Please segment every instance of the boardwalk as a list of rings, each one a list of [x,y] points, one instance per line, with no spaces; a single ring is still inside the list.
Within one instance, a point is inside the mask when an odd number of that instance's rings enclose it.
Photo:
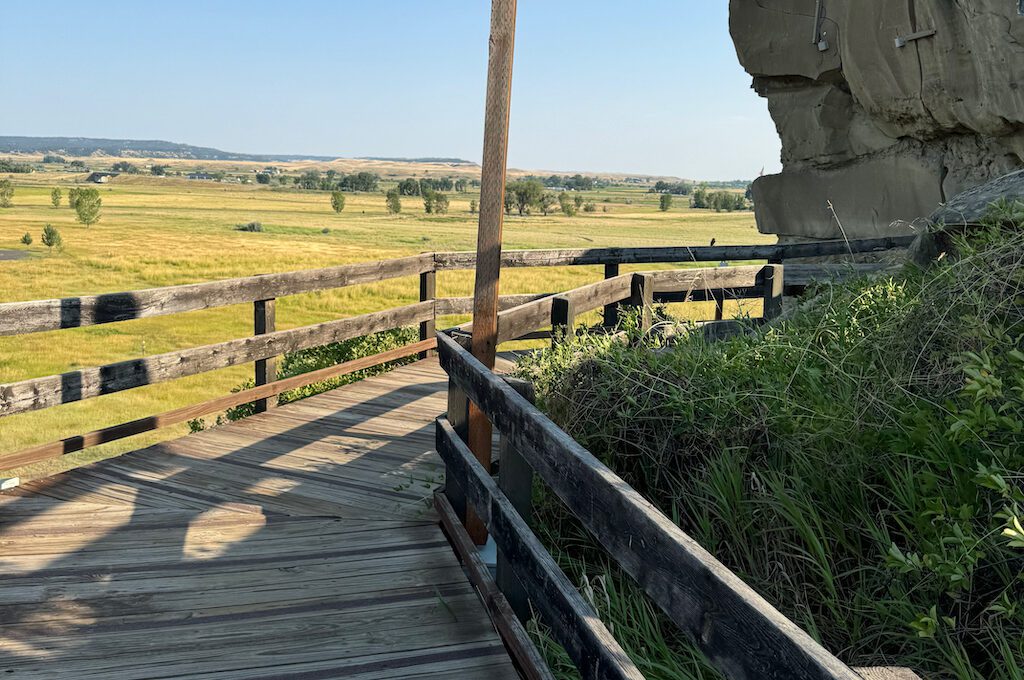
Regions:
[[[0,665],[6,677],[131,678],[516,678],[509,657],[436,521],[429,499],[443,474],[433,448],[433,418],[445,410],[446,377],[435,360],[428,360],[257,416],[28,485],[0,497]]]

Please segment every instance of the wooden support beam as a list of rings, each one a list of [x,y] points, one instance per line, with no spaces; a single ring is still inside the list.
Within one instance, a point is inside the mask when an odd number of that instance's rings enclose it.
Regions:
[[[274,298],[266,300],[259,300],[254,302],[254,335],[262,335],[276,331],[276,302]],[[254,382],[257,387],[272,382],[276,379],[276,356],[264,359],[259,359],[254,362]],[[253,401],[254,411],[260,413],[276,405],[276,399],[265,399]]]
[[[764,302],[763,309],[763,317],[767,320],[773,319],[782,314],[784,283],[784,265],[766,265],[762,271],[763,298]]]
[[[483,155],[474,293],[472,353],[489,369],[493,369],[497,345],[497,324],[505,184],[516,12],[516,0],[492,0],[491,27],[485,112]],[[470,404],[468,442],[484,468],[490,470],[492,427],[484,414]],[[467,531],[477,544],[486,542],[486,529],[470,512],[467,518]]]
[[[604,307],[603,318],[603,325],[609,328],[613,328],[618,325],[619,317],[619,302],[612,302]],[[618,277],[620,268],[618,263],[606,263],[604,266],[604,278],[607,279]]]
[[[527,526],[531,524],[533,516],[532,496],[534,479],[534,471],[508,438],[502,434],[500,442],[498,485]],[[531,610],[527,593],[515,573],[513,567],[499,545],[498,549],[495,580],[500,591],[504,594],[519,620],[525,623],[530,617]],[[535,390],[532,383],[519,379],[504,377],[505,382],[531,403],[535,402]]]
[[[655,286],[655,278],[649,274],[635,273],[631,279],[631,289],[630,304],[636,306],[641,312],[640,329],[645,332],[651,328],[653,321],[653,298]]]
[[[426,271],[419,274],[419,302],[435,301],[436,296],[436,271]],[[419,328],[419,339],[421,341],[433,338],[436,330],[436,320],[437,312],[436,307],[432,318],[426,321],[421,322]],[[424,359],[432,355],[434,352],[423,352],[419,358]]]
[[[566,337],[570,336],[573,332],[574,328],[575,313],[572,299],[565,295],[557,295],[552,298],[551,312],[552,340],[552,347]]]

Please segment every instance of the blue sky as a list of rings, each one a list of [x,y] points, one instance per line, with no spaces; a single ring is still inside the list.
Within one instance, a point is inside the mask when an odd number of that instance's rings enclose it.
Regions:
[[[0,88],[6,100],[0,118],[0,134],[163,139],[242,152],[364,156],[455,156],[480,161],[490,3],[485,0],[437,0],[261,2],[115,2],[17,2],[4,7],[4,67],[0,72]],[[509,165],[518,168],[667,174],[700,179],[749,178],[778,168],[779,144],[764,101],[757,97],[738,62],[728,34],[725,0],[519,0]]]

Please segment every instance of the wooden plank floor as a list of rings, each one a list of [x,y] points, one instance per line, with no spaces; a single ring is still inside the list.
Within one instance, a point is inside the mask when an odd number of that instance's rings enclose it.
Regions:
[[[443,474],[433,447],[433,419],[445,410],[446,377],[435,360],[427,360],[259,415],[36,482],[0,496],[0,664],[4,677],[133,678],[461,678],[516,678],[509,658],[435,519],[429,499]]]

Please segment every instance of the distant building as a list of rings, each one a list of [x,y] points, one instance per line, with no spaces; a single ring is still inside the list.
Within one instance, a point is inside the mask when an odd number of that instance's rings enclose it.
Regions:
[[[115,172],[100,172],[93,172],[87,177],[85,181],[95,183],[107,183],[110,179],[119,175],[121,173]]]
[[[189,174],[188,174],[187,178],[191,180],[212,180],[216,178],[212,174],[203,172],[194,172]]]

